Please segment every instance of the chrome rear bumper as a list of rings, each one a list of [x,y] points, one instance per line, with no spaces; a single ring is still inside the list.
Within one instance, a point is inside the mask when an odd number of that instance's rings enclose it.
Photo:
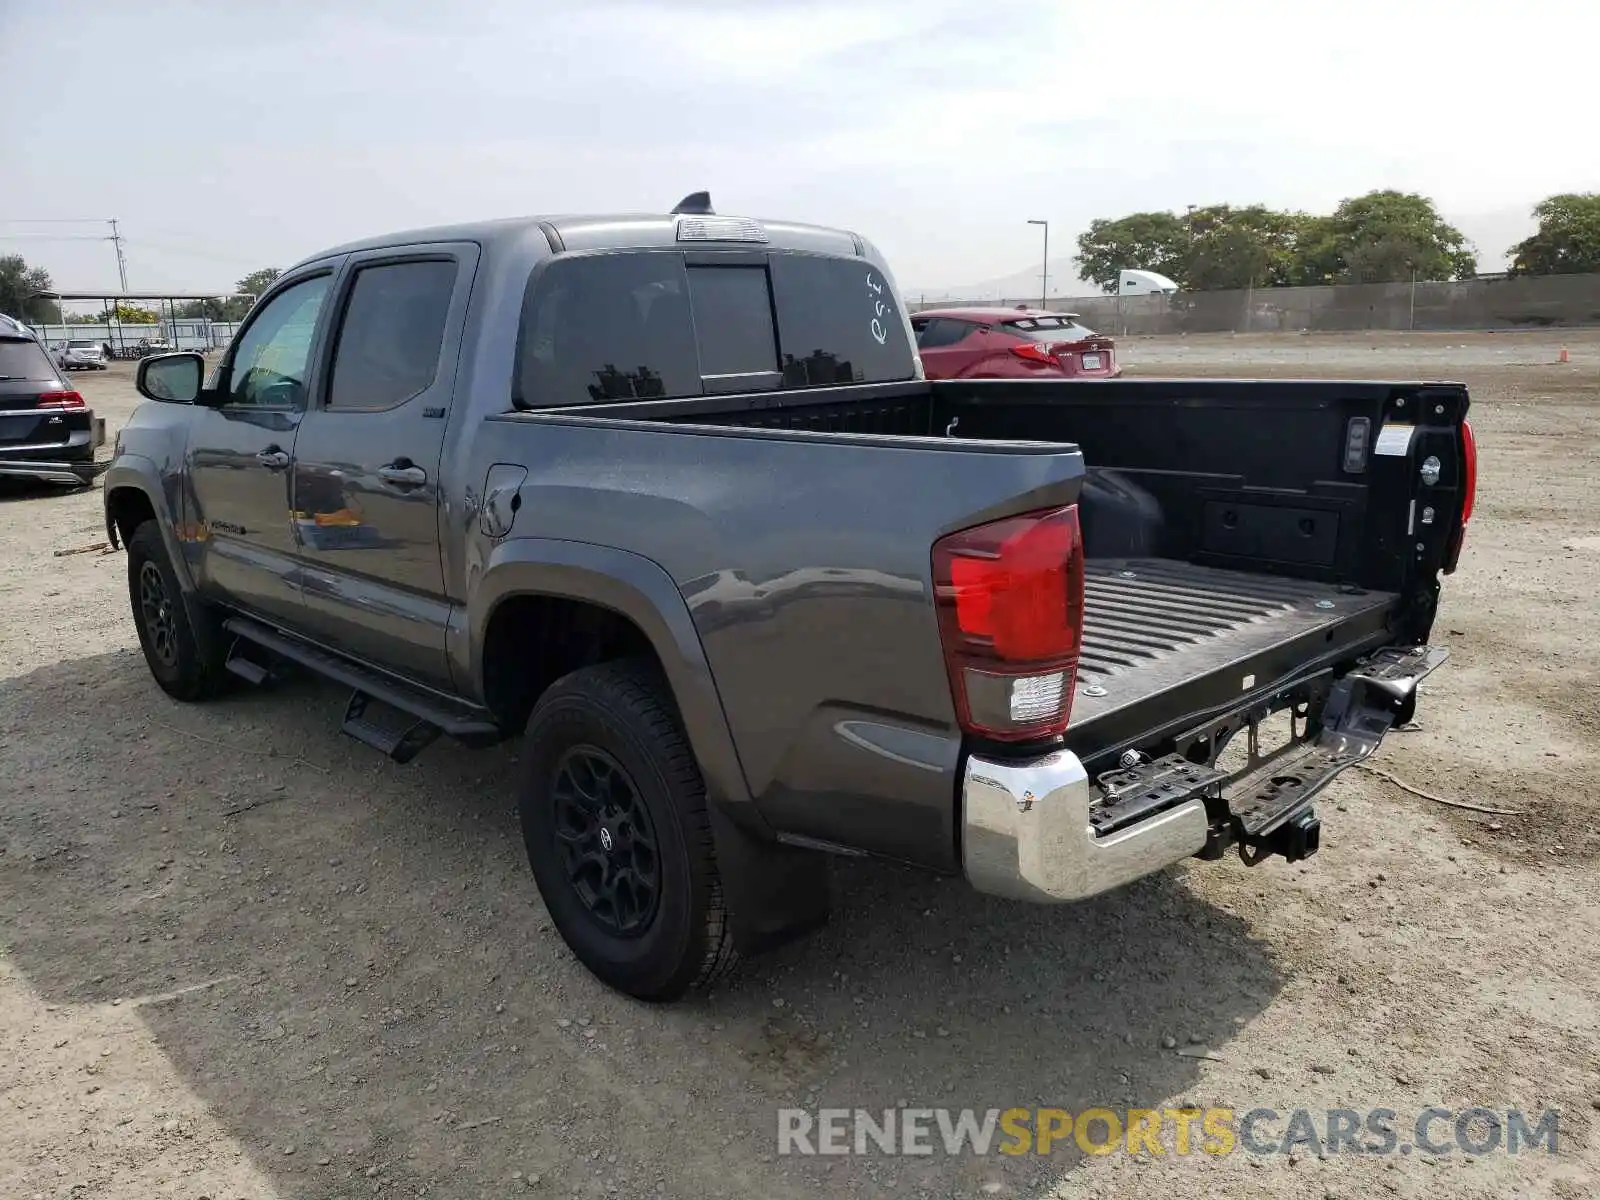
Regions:
[[[1039,902],[1072,901],[1107,891],[1198,853],[1207,842],[1208,822],[1203,800],[1194,799],[1105,837],[1096,837],[1089,822],[1090,803],[1095,791],[1080,760],[1070,751],[1063,750],[1023,763],[1000,763],[972,755],[967,760],[962,790],[964,874],[973,887],[982,892]]]

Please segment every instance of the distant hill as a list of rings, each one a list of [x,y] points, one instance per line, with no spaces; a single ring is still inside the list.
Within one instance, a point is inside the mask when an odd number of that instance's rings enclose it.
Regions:
[[[919,304],[952,300],[979,301],[1039,299],[1041,266],[1036,264],[1005,276],[965,285],[933,287],[908,286],[902,289],[909,301]],[[1054,298],[1101,295],[1099,287],[1079,280],[1071,258],[1051,259],[1049,266],[1049,295]]]

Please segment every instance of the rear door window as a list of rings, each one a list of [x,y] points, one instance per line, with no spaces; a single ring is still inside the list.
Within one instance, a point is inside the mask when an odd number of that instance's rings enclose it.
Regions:
[[[449,308],[458,270],[453,260],[427,260],[384,264],[361,268],[355,275],[337,341],[327,405],[331,409],[379,410],[399,405],[429,388],[436,376]]]
[[[54,381],[57,377],[57,371],[48,356],[33,339],[11,338],[0,338],[0,380],[41,381]]]

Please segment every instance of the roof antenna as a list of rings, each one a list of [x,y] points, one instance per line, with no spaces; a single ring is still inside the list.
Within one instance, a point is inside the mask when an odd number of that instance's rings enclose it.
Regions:
[[[686,214],[705,215],[715,215],[711,206],[711,199],[708,191],[701,191],[690,194],[682,199],[671,211],[672,215]]]

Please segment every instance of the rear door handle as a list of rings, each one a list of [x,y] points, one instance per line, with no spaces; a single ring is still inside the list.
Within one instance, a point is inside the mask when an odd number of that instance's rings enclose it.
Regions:
[[[389,464],[380,468],[377,473],[380,478],[386,482],[407,487],[421,486],[427,482],[427,476],[425,471],[411,463],[409,459],[400,458]]]
[[[263,466],[272,471],[279,471],[287,469],[290,460],[288,454],[275,446],[270,446],[256,455],[256,460]]]

